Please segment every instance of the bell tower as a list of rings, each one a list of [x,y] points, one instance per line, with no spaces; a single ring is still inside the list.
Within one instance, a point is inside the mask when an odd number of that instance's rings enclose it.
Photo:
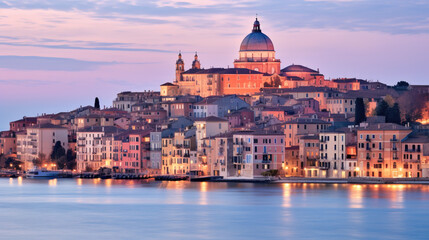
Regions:
[[[178,56],[178,60],[176,62],[176,68],[175,73],[176,71],[176,76],[175,83],[180,82],[178,81],[182,81],[182,74],[184,71],[184,62],[182,58],[181,52],[179,52]]]
[[[195,52],[194,61],[192,63],[192,69],[201,69],[201,65],[199,59],[198,61],[198,57],[197,52]]]

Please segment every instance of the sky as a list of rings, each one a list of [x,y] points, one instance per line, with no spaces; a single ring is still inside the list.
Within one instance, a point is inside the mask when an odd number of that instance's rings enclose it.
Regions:
[[[7,130],[9,122],[23,117],[72,110],[80,106],[93,105],[95,97],[99,97],[101,106],[111,106],[116,94],[122,91],[159,90],[159,85],[174,80],[174,70],[178,52],[182,52],[186,68],[190,67],[194,52],[198,52],[202,67],[232,67],[243,38],[251,31],[255,15],[258,14],[262,31],[270,37],[274,44],[277,58],[281,59],[282,68],[292,64],[300,64],[320,71],[326,78],[353,77],[383,82],[392,85],[402,80],[415,84],[429,84],[427,73],[429,62],[429,1],[423,0],[238,0],[152,0],[145,1],[131,0],[0,0],[0,130]]]

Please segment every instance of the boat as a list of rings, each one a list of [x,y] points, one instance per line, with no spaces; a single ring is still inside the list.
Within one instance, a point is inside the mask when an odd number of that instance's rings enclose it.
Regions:
[[[44,168],[38,169],[40,168],[35,168],[28,171],[27,172],[25,176],[27,177],[25,178],[38,179],[49,179],[58,178],[61,172],[59,171],[50,171]]]

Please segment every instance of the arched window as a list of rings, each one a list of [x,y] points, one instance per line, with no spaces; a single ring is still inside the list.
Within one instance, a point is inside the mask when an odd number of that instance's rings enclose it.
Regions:
[[[370,169],[370,164],[371,163],[367,162],[367,169]]]

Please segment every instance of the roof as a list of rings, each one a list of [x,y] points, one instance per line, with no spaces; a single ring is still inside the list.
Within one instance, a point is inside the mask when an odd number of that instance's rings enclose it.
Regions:
[[[350,83],[357,82],[361,83],[360,82],[358,79],[354,78],[344,78],[340,79],[334,79],[331,81],[338,83]]]
[[[211,68],[207,69],[190,69],[182,73],[183,74],[260,74],[262,75],[263,73],[245,68]]]
[[[42,124],[38,124],[26,127],[28,128],[32,128],[49,129],[67,129],[58,125],[56,125],[49,123],[44,123]]]
[[[371,130],[372,131],[377,131],[402,130],[412,130],[409,128],[398,124],[392,123],[377,123],[373,124],[369,124],[368,126],[359,127],[358,130],[361,131]]]
[[[256,20],[254,23],[253,29],[251,33],[246,36],[243,40],[240,46],[240,51],[274,51],[274,46],[270,38],[261,31],[259,22],[256,18]]]
[[[99,126],[91,126],[89,127],[83,128],[78,130],[78,132],[104,132],[105,134],[114,133],[120,133],[124,131],[124,130],[121,129],[113,126],[103,126],[105,127]]]
[[[281,72],[301,72],[316,73],[320,73],[317,71],[301,65],[297,65],[293,64],[289,66],[282,69]]]
[[[166,83],[165,83],[159,86],[178,86],[169,82],[168,82]]]
[[[227,122],[228,120],[218,117],[214,116],[210,116],[205,118],[195,120],[197,123],[197,121],[200,122],[204,121],[205,122]]]
[[[316,139],[318,140],[319,138],[319,136],[314,134],[312,135],[304,135],[299,138],[301,139],[317,140]]]
[[[284,93],[303,92],[337,92],[339,91],[334,91],[333,89],[326,87],[304,86],[300,86],[302,87],[292,88],[262,88],[264,93],[266,92],[271,93]]]
[[[412,135],[410,136],[409,136],[402,140],[403,143],[429,143],[429,136],[425,135]]]
[[[298,118],[288,121],[286,121],[285,124],[331,124],[330,122],[324,121],[320,119],[310,118]]]

